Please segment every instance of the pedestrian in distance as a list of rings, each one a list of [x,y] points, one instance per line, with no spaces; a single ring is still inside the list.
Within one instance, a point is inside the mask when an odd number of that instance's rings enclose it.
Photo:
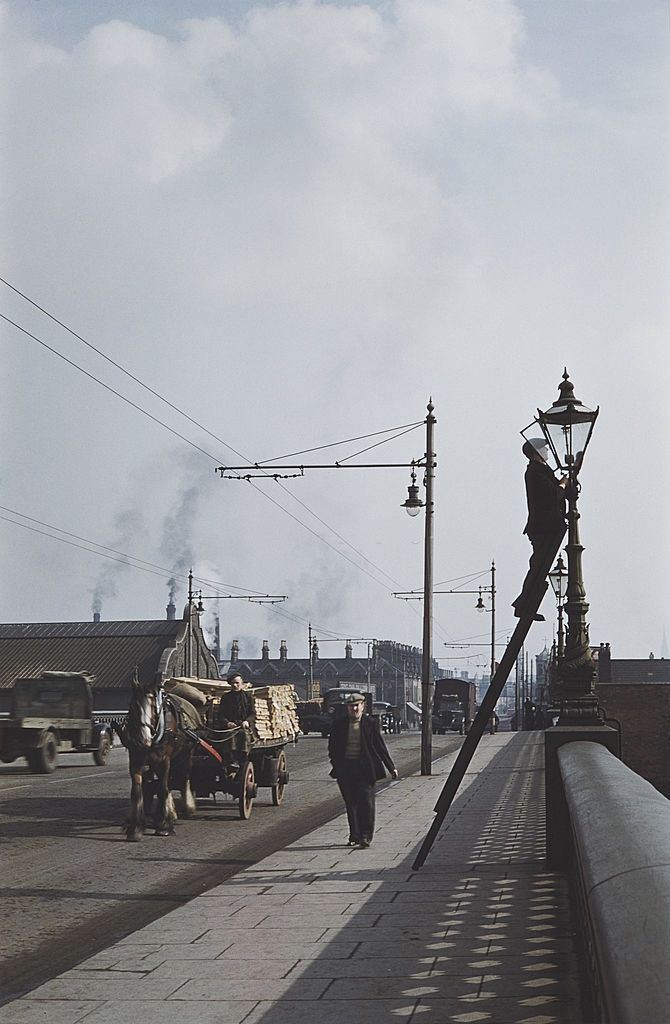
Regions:
[[[329,775],[336,779],[345,804],[349,826],[349,845],[362,849],[369,848],[373,838],[375,822],[375,783],[385,778],[387,769],[393,779],[398,779],[398,773],[381,733],[377,719],[364,714],[365,698],[360,692],[347,695],[343,702],[346,706],[347,716],[338,719],[333,723],[330,734],[328,751],[332,769]]]
[[[565,530],[567,476],[558,481],[547,462],[549,448],[544,438],[536,438],[525,441],[522,451],[529,461],[525,473],[525,483],[528,512],[528,517],[524,531],[533,547],[527,574],[520,594],[513,603],[514,615],[519,618],[527,601],[537,568],[541,562],[545,549],[552,539]],[[544,621],[544,616],[538,613],[534,617],[534,621]]]

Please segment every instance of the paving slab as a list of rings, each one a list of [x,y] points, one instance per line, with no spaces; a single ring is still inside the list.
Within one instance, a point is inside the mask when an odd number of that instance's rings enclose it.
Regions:
[[[206,1001],[142,1002],[118,1002],[110,1001],[97,1008],[84,1018],[86,1024],[240,1024],[247,1021],[250,1014],[257,1004],[249,1001],[229,1001],[224,1000],[213,1003]]]
[[[24,998],[10,1003],[0,1008],[0,1024],[77,1024],[102,1004],[100,1002],[71,999],[56,1001],[41,1002],[32,998]]]
[[[485,736],[423,870],[413,873],[411,863],[433,818],[433,808],[456,754],[443,759],[432,778],[413,776],[385,788],[377,798],[378,829],[369,851],[346,847],[347,828],[344,814],[29,994],[0,1009],[0,1024],[179,1024],[192,1020],[205,1024],[338,1024],[345,1020],[374,1024],[394,1020],[446,1024],[581,1024],[579,975],[565,879],[544,869],[543,735],[530,733]]]
[[[387,999],[362,1001],[348,1000],[345,1005],[341,1000],[329,1000],[323,997],[317,1004],[292,1000],[285,1000],[278,1003],[264,1002],[258,1003],[245,1019],[244,1024],[343,1024],[343,1020],[363,1024],[388,1024],[393,1020],[409,1021],[414,1012],[417,1000],[391,1000]]]

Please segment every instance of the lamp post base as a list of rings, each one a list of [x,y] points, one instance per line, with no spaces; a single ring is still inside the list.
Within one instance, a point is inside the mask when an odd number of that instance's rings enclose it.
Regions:
[[[598,727],[604,723],[599,712],[598,698],[594,695],[574,697],[565,697],[560,700],[560,714],[557,725],[561,727],[578,726]]]

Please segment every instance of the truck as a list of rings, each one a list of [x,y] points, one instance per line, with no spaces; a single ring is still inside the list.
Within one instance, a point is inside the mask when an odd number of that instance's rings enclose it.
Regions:
[[[326,739],[330,734],[332,722],[346,713],[344,698],[354,693],[362,693],[365,699],[366,713],[373,714],[373,701],[372,694],[350,685],[327,690],[320,700],[320,707],[317,708],[315,701],[298,702],[298,709],[301,731],[307,735],[310,731],[318,732]],[[300,705],[311,705],[308,711]]]
[[[476,707],[476,687],[474,681],[454,678],[436,679],[432,713],[432,727],[433,733],[443,734],[449,731],[456,731],[462,735],[467,733],[474,718]]]
[[[12,684],[9,716],[0,718],[0,761],[6,764],[24,756],[32,773],[49,773],[55,770],[60,752],[91,752],[96,765],[106,765],[112,748],[113,736],[110,724],[96,719],[92,710],[92,685],[95,677],[79,672],[44,672],[38,677],[16,678]]]

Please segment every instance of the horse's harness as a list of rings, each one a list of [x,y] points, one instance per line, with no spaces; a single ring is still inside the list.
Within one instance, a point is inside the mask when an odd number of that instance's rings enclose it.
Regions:
[[[186,726],[183,722],[182,710],[178,703],[171,699],[170,695],[165,693],[162,685],[158,685],[154,691],[156,706],[156,723],[150,745],[152,749],[160,745],[165,737],[166,727],[166,712],[170,710],[175,720],[177,730],[188,736],[195,745],[200,745],[212,756],[222,763],[222,758],[217,750],[193,729]],[[219,734],[232,735],[240,730],[242,726],[235,726],[234,728],[225,730],[214,730],[208,727],[206,731],[210,734]]]

